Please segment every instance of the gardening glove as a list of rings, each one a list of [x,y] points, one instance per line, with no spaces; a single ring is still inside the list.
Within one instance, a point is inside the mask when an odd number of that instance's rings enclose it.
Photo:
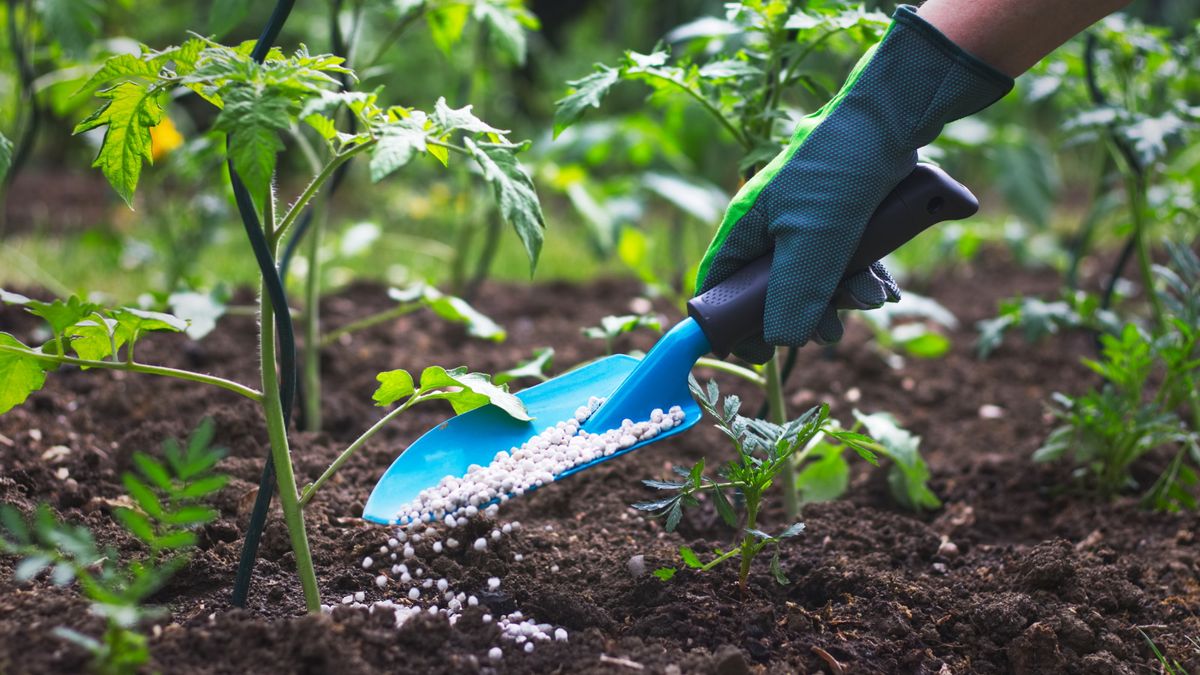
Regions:
[[[696,287],[705,292],[756,259],[775,249],[769,278],[762,337],[744,341],[734,352],[745,360],[762,364],[774,354],[773,345],[803,346],[812,338],[822,343],[835,342],[843,336],[837,308],[876,308],[899,299],[899,288],[879,262],[842,283],[841,278],[873,212],[891,190],[914,169],[918,148],[933,141],[946,123],[972,114],[995,102],[1012,88],[1014,80],[961,49],[907,6],[899,6],[883,39],[864,55],[834,98],[800,123],[789,145],[738,191],[700,265]]]

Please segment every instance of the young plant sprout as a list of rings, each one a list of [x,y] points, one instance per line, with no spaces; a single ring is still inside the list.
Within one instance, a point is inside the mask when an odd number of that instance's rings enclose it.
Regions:
[[[0,505],[0,552],[23,557],[14,570],[17,581],[28,581],[48,570],[51,581],[61,587],[76,581],[92,603],[92,612],[105,620],[105,632],[99,639],[62,626],[53,630],[56,635],[90,651],[96,672],[117,674],[137,672],[148,659],[147,637],[137,630],[143,621],[165,615],[164,611],[144,603],[186,565],[198,540],[196,530],[217,518],[218,513],[205,503],[228,482],[228,476],[214,473],[212,469],[224,455],[224,450],[210,447],[214,431],[211,419],[205,419],[183,446],[174,439],[167,439],[162,447],[166,462],[139,451],[132,456],[138,472],[122,476],[133,506],[115,508],[113,515],[126,531],[140,541],[146,552],[139,559],[122,561],[122,555],[110,547],[98,548],[91,532],[85,527],[61,522],[48,505],[40,505],[29,521],[11,504]]]
[[[773,549],[771,571],[780,585],[789,583],[778,562],[781,543],[800,534],[805,526],[798,521],[773,536],[759,528],[758,520],[768,490],[781,473],[788,480],[793,459],[802,460],[813,440],[823,433],[839,439],[869,461],[876,462],[873,448],[877,446],[872,440],[855,432],[837,429],[830,424],[827,406],[814,407],[796,419],[780,425],[739,415],[741,400],[730,394],[721,403],[719,388],[711,380],[705,389],[692,377],[691,390],[701,407],[717,421],[716,425],[733,443],[738,456],[719,470],[717,479],[705,476],[705,461],[701,460],[690,469],[675,468],[682,481],[644,480],[647,486],[674,494],[656,500],[636,503],[633,507],[664,517],[667,531],[674,531],[682,518],[683,508],[699,506],[698,495],[709,494],[723,522],[742,531],[738,544],[728,551],[716,550],[712,559],[705,562],[689,547],[680,547],[680,555],[686,566],[706,572],[729,560],[739,559],[738,586],[745,591],[752,560],[769,547]],[[730,494],[741,495],[745,516],[738,516]],[[653,573],[661,579],[668,580],[677,572],[674,568],[661,568]]]

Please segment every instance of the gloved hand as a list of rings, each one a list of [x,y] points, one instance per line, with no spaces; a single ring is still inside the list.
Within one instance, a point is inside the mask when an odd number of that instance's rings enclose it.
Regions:
[[[899,288],[879,262],[842,283],[842,275],[876,206],[916,166],[916,149],[933,141],[946,123],[973,114],[999,99],[1013,87],[1012,79],[961,49],[907,6],[899,6],[883,39],[863,56],[835,97],[800,123],[788,147],[742,187],[736,195],[699,267],[697,287],[702,293],[774,248],[774,259],[769,279],[762,338],[746,341],[733,351],[750,362],[763,363],[771,357],[775,345],[801,346],[811,339],[832,343],[843,336],[837,308],[876,308],[899,299]]]

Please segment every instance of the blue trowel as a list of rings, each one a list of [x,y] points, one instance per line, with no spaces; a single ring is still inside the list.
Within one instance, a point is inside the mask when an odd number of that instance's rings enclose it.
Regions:
[[[686,414],[683,422],[665,432],[607,456],[574,467],[553,477],[558,480],[651,443],[682,433],[700,421],[702,412],[689,393],[688,377],[697,359],[711,352],[723,359],[742,341],[761,332],[771,254],[754,261],[722,283],[688,302],[689,317],[677,323],[641,360],[627,355],[611,355],[517,393],[533,421],[518,421],[491,404],[451,418],[431,429],[405,450],[384,473],[368,500],[362,517],[377,523],[396,523],[400,508],[416,498],[421,490],[437,485],[444,476],[464,476],[472,464],[489,465],[497,452],[520,446],[549,426],[574,417],[576,410],[596,396],[605,400],[581,428],[596,434],[620,426],[624,419],[643,420],[656,408],[666,410],[678,404]],[[967,218],[978,210],[978,202],[972,193],[939,168],[920,163],[879,205],[864,231],[859,247],[846,268],[846,277],[865,269],[937,222]]]

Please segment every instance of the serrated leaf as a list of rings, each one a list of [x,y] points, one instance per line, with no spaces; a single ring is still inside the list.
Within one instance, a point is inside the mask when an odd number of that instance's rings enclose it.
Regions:
[[[542,246],[545,223],[535,186],[529,173],[517,159],[515,152],[517,147],[505,144],[477,143],[468,137],[462,140],[481,170],[484,180],[492,186],[495,201],[504,220],[512,226],[523,243],[530,265],[530,274],[535,269]]]
[[[41,389],[45,383],[45,370],[38,360],[21,354],[0,350],[0,414],[4,414],[16,406],[24,403],[30,394]],[[9,334],[0,332],[0,346],[28,349],[24,344]]]
[[[411,374],[402,369],[379,373],[375,378],[381,383],[372,397],[378,406],[388,406],[402,399],[406,398],[415,392],[414,382]]]
[[[0,524],[11,537],[10,543],[21,544],[26,544],[30,542],[30,531],[24,517],[19,510],[11,504],[0,504]],[[0,537],[0,543],[5,542],[4,538]]]
[[[431,121],[443,132],[461,131],[473,134],[494,134],[502,137],[510,131],[493,127],[477,117],[471,112],[473,105],[466,105],[459,109],[454,109],[449,107],[444,97],[439,97],[435,104],[433,112],[430,117]]]
[[[507,334],[505,329],[477,310],[466,301],[459,297],[442,294],[438,292],[436,297],[428,298],[426,303],[429,308],[441,317],[449,321],[466,325],[468,334],[474,337],[499,342],[505,341]]]
[[[754,528],[745,528],[744,531],[763,541],[769,541],[775,538],[760,529]]]
[[[316,131],[325,141],[331,141],[336,138],[338,133],[334,122],[331,118],[319,113],[311,113],[303,117],[303,121]]]
[[[436,46],[445,54],[449,56],[462,37],[466,23],[470,16],[470,4],[465,3],[461,4],[451,4],[435,8],[427,14],[427,20],[430,30],[430,34]]]
[[[632,508],[644,511],[654,512],[668,508],[675,502],[679,500],[679,496],[670,496],[655,500],[638,502],[631,504]]]
[[[699,568],[703,567],[703,564],[696,553],[690,548],[686,546],[680,546],[679,553],[681,558],[685,564],[692,568]]]
[[[113,353],[114,345],[118,349],[124,344],[126,336],[124,332],[116,332],[118,321],[105,317],[96,318],[79,322],[67,329],[67,335],[71,338],[70,343],[71,347],[81,359],[99,361],[110,357]]]
[[[800,522],[796,522],[779,534],[777,538],[782,539],[791,538],[797,536],[804,531],[805,527],[804,523]]]
[[[435,146],[427,146],[425,131],[406,121],[385,126],[381,131],[377,144],[371,151],[371,158],[369,164],[371,180],[376,183],[408,163],[416,153],[428,151],[434,155]]]
[[[27,311],[46,320],[55,335],[61,335],[71,326],[88,316],[99,308],[98,305],[84,301],[75,295],[71,295],[67,300],[58,299],[48,302],[26,299],[25,306]]]
[[[165,534],[158,538],[155,543],[156,547],[160,549],[170,550],[193,547],[197,541],[197,536],[194,532],[187,530],[181,530]]]
[[[677,490],[685,487],[686,483],[670,481],[663,481],[651,479],[644,479],[642,483],[649,487],[661,490]]]
[[[132,474],[127,473],[122,476],[123,483],[130,496],[147,515],[156,518],[163,518],[163,507],[158,497],[145,483]]]
[[[652,573],[655,577],[663,581],[669,581],[676,575],[677,571],[675,568],[662,567],[655,570]]]
[[[216,510],[208,507],[193,505],[178,507],[170,512],[163,513],[160,519],[167,524],[183,526],[192,526],[207,523],[216,519],[220,515]]]
[[[449,371],[439,366],[430,366],[423,371],[420,380],[420,389],[423,398],[449,400],[457,415],[488,404],[495,405],[515,419],[525,421],[532,420],[521,401],[504,387],[492,383],[487,375],[482,373],[468,373],[463,366]]]
[[[189,484],[181,490],[177,492],[176,497],[183,499],[200,499],[216,493],[226,485],[229,481],[229,477],[224,475],[217,475],[204,478],[195,481]]]
[[[267,90],[257,91],[248,86],[239,86],[222,91],[225,106],[214,125],[215,129],[226,133],[229,139],[228,151],[234,167],[255,199],[262,199],[270,183],[275,170],[277,154],[285,148],[278,134],[291,126],[289,111],[290,101],[283,95]]]
[[[815,460],[805,463],[796,476],[796,487],[803,503],[809,503],[835,500],[842,496],[848,487],[850,470],[849,466],[842,454],[840,447],[826,446]]]
[[[894,462],[889,472],[888,481],[893,497],[902,505],[912,510],[933,509],[940,507],[941,503],[927,485],[932,473],[918,451],[920,438],[901,428],[893,417],[885,412],[866,415],[856,410],[853,415],[863,424],[867,431],[885,450],[884,454]]]
[[[676,499],[670,508],[667,514],[665,528],[667,532],[673,532],[678,525],[682,517],[682,502]]]
[[[572,92],[555,103],[554,128],[553,136],[557,137],[561,132],[579,120],[588,108],[599,108],[603,99],[620,79],[620,70],[601,64],[596,64],[597,71],[583,78],[567,82]]]
[[[78,134],[102,126],[106,127],[102,144],[92,166],[100,169],[112,186],[130,207],[141,173],[143,162],[153,162],[151,128],[162,122],[164,93],[144,83],[125,81],[97,93],[98,97],[108,100],[99,109],[76,126],[73,133]]]

